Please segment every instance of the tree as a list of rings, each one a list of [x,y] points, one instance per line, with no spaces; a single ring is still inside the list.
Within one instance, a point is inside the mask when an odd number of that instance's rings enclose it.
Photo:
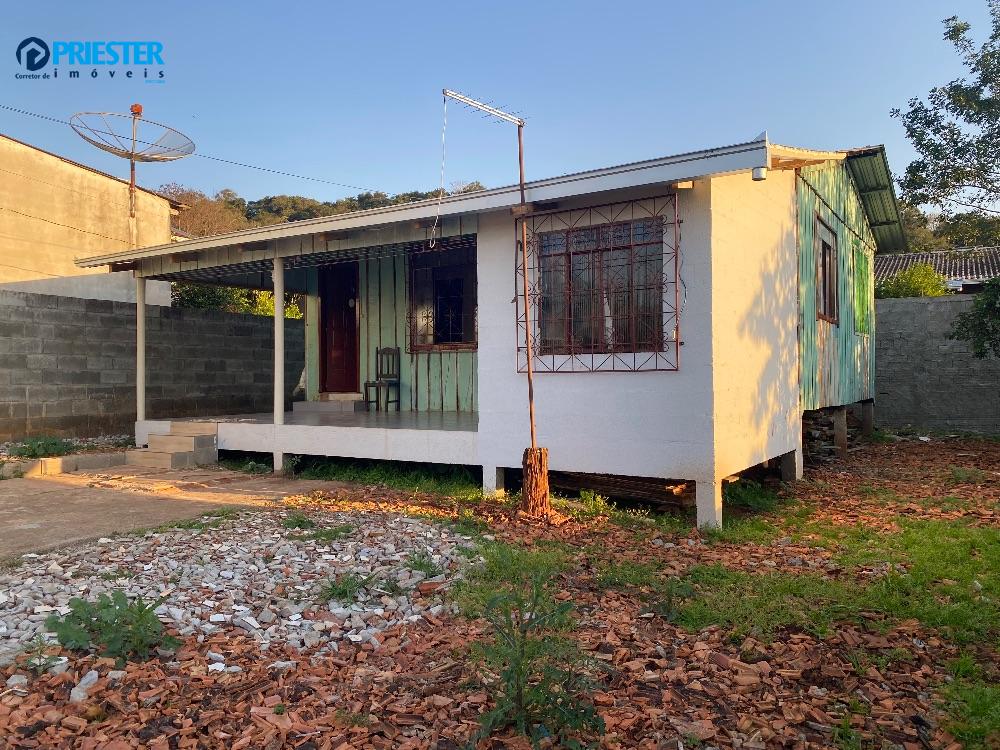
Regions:
[[[934,297],[943,296],[949,293],[945,277],[937,273],[929,263],[917,263],[903,270],[876,285],[875,292],[876,298],[927,297]]]
[[[905,111],[892,109],[892,116],[900,120],[919,156],[907,168],[900,182],[905,198],[915,205],[935,205],[945,213],[961,209],[1000,215],[996,206],[1000,198],[1000,95],[1000,0],[988,0],[993,29],[984,43],[977,48],[970,35],[971,25],[953,16],[944,20],[944,39],[953,45],[969,74],[932,89],[925,100],[911,98]]]
[[[901,200],[899,206],[900,217],[909,250],[913,252],[924,252],[948,249],[949,245],[948,240],[935,234],[936,216],[928,215],[917,206]]]
[[[211,198],[203,192],[174,183],[162,185],[159,192],[186,205],[173,220],[173,226],[195,237],[229,233],[252,226],[245,216],[245,201],[232,190],[224,189]]]
[[[965,341],[970,344],[976,358],[984,359],[991,355],[1000,359],[1000,278],[994,278],[985,285],[983,291],[975,295],[972,308],[958,315],[949,338]]]

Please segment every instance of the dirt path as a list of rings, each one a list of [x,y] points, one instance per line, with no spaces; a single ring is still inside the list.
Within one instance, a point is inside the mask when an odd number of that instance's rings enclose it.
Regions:
[[[98,474],[78,473],[44,477],[5,480],[0,483],[0,560],[30,552],[40,552],[105,536],[194,517],[224,506],[263,506],[279,500],[286,495],[336,487],[336,482],[296,481],[270,475],[255,476],[216,469],[170,471],[121,466],[119,472]]]

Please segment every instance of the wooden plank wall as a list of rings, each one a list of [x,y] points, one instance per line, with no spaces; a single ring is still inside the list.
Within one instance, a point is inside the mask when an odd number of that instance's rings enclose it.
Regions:
[[[800,385],[802,410],[810,410],[852,403],[874,397],[874,282],[872,274],[875,241],[853,182],[843,162],[833,161],[801,169],[796,188],[798,213],[800,325]],[[836,232],[838,248],[838,275],[839,321],[836,325],[817,318],[817,277],[814,235],[817,215]]]
[[[475,411],[477,407],[477,352],[436,351],[407,353],[408,323],[408,291],[406,258],[399,256],[361,260],[359,266],[359,323],[360,383],[376,377],[375,351],[377,347],[399,346],[401,350],[401,409],[423,411]]]

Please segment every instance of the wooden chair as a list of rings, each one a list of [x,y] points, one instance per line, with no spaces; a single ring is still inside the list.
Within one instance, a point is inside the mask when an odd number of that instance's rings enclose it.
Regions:
[[[400,347],[383,347],[376,349],[376,379],[364,382],[364,399],[367,409],[371,411],[371,405],[374,401],[376,411],[381,410],[381,404],[385,402],[385,410],[389,411],[389,405],[394,403],[398,412],[400,408]],[[391,398],[395,388],[395,399]],[[384,400],[381,394],[385,391]]]

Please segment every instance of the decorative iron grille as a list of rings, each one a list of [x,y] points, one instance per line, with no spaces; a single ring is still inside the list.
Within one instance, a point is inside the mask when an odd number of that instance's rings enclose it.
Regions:
[[[678,370],[679,361],[679,299],[678,266],[680,231],[676,194],[574,210],[527,215],[528,267],[525,274],[520,249],[520,224],[517,228],[515,289],[517,302],[518,372],[527,370],[523,284],[527,281],[532,327],[532,365],[535,372],[569,372]]]

